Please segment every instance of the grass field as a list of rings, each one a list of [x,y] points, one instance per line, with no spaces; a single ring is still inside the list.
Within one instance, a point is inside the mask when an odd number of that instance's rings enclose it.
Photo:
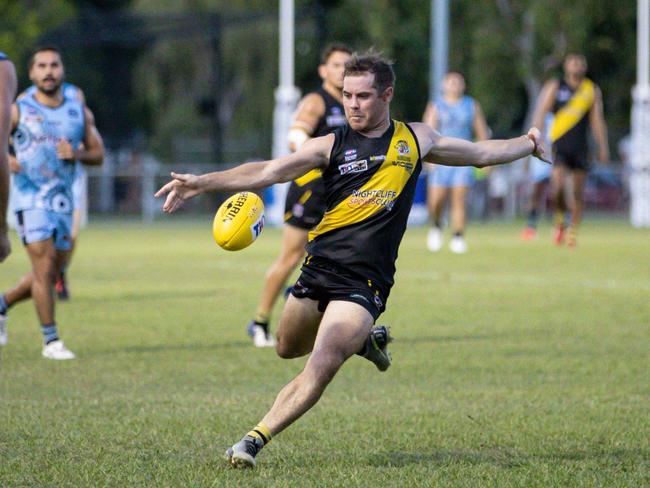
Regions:
[[[185,223],[178,216],[146,229],[134,223],[105,222],[85,230],[70,274],[73,299],[57,307],[61,336],[79,359],[61,364],[40,358],[41,339],[32,303],[19,304],[10,312],[9,343],[0,353],[0,486],[273,486],[628,487],[650,486],[650,232],[631,229],[623,222],[586,222],[576,251],[552,247],[547,226],[538,241],[525,245],[518,240],[518,227],[504,223],[470,228],[470,253],[458,257],[445,249],[435,256],[424,250],[424,229],[410,229],[402,243],[395,286],[381,322],[393,326],[393,366],[383,375],[358,356],[348,362],[313,410],[277,438],[258,456],[258,470],[243,472],[230,469],[222,459],[223,451],[257,422],[268,409],[280,388],[301,370],[305,360],[280,360],[273,351],[252,349],[243,329],[254,310],[263,273],[278,249],[280,232],[269,228],[251,248],[236,254],[218,250],[211,240],[208,221]],[[24,251],[14,239],[14,255],[0,267],[0,290],[12,285],[28,267]]]

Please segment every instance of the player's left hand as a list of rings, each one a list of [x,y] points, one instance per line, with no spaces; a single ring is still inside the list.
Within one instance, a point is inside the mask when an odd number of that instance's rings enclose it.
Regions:
[[[56,146],[57,157],[61,160],[65,160],[72,161],[76,159],[74,150],[72,146],[68,140],[64,139],[60,139]]]
[[[172,172],[171,175],[173,180],[166,184],[155,193],[155,197],[160,197],[168,194],[163,206],[163,212],[172,213],[182,206],[185,201],[201,193],[200,185],[198,176],[190,174],[179,174]]]
[[[532,155],[545,162],[552,165],[552,161],[546,155],[543,145],[543,140],[540,132],[535,126],[528,131],[527,136],[535,145],[535,149]]]

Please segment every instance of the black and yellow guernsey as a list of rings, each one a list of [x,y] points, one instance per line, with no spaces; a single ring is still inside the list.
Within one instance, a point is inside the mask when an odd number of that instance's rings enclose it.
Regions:
[[[307,263],[323,259],[332,263],[345,272],[359,277],[370,286],[381,290],[387,295],[394,282],[395,262],[398,256],[398,248],[405,231],[418,176],[421,170],[421,157],[418,142],[411,128],[405,123],[393,120],[384,134],[376,138],[368,138],[351,129],[349,125],[337,129],[328,167],[322,172],[326,189],[327,209],[320,223],[309,235]]]
[[[594,83],[585,77],[576,89],[572,88],[564,79],[560,81],[553,108],[554,117],[549,136],[555,148],[565,154],[577,154],[586,155],[588,148],[588,139],[587,135],[589,123],[589,115],[594,105],[596,89]]]
[[[318,121],[317,126],[310,138],[320,137],[329,134],[339,127],[347,124],[343,107],[341,103],[322,87],[320,87],[313,92],[317,94],[322,98],[325,105],[325,111]],[[293,181],[301,187],[312,181],[322,176],[321,169],[314,169]]]

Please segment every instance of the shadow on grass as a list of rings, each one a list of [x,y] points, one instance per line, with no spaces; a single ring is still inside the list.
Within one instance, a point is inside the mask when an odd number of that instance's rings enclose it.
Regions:
[[[498,337],[498,335],[460,335],[456,336],[414,336],[401,338],[397,335],[395,341],[400,344],[419,344],[425,342],[435,343],[452,342],[460,342],[479,341],[492,340]]]
[[[231,342],[224,342],[208,344],[204,343],[168,344],[134,345],[110,349],[96,350],[89,354],[94,356],[130,353],[153,353],[186,351],[190,352],[203,351],[226,350],[232,349],[251,348],[251,341],[233,341]]]
[[[148,292],[134,293],[107,293],[102,296],[92,295],[83,296],[83,301],[87,303],[103,303],[118,302],[122,303],[126,301],[150,301],[169,300],[189,298],[214,298],[217,292],[213,289],[196,289],[192,290],[165,290]]]
[[[644,458],[650,453],[643,449],[636,450],[622,449],[607,451],[600,449],[565,451],[556,453],[536,454],[526,454],[510,448],[491,447],[480,451],[470,450],[439,450],[434,452],[424,453],[394,452],[381,453],[369,459],[368,465],[379,467],[402,467],[417,464],[433,464],[438,465],[461,464],[489,464],[508,469],[522,467],[541,462],[569,462],[595,460],[603,462],[608,460],[612,463],[618,464],[625,460]]]

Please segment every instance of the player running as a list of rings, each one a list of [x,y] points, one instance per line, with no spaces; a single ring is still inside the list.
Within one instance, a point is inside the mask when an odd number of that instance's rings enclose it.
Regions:
[[[587,62],[582,54],[568,54],[563,65],[564,75],[562,79],[549,80],[543,87],[533,121],[534,126],[541,130],[547,113],[551,112],[555,115],[550,131],[554,164],[552,175],[552,191],[553,199],[556,209],[554,242],[560,246],[564,241],[566,228],[565,219],[565,212],[570,210],[570,216],[567,237],[567,246],[575,247],[577,239],[577,229],[581,221],[584,207],[584,188],[590,166],[588,156],[587,128],[589,125],[598,146],[598,159],[603,165],[609,162],[609,149],[607,137],[607,129],[603,114],[602,95],[598,86],[586,76]],[[568,176],[572,177],[570,195],[565,189],[565,182]]]
[[[271,408],[258,425],[227,451],[227,459],[234,467],[255,467],[258,452],[271,440],[314,406],[345,361],[355,354],[360,354],[375,363],[380,370],[388,369],[391,361],[386,349],[390,338],[386,327],[373,325],[385,308],[393,281],[398,248],[405,230],[422,161],[455,166],[475,165],[481,167],[513,161],[534,153],[542,158],[539,131],[533,127],[526,135],[514,139],[483,141],[478,143],[442,136],[425,123],[408,124],[391,119],[389,110],[394,91],[395,76],[390,62],[371,52],[366,55],[354,55],[345,65],[343,103],[348,124],[331,134],[309,140],[292,155],[260,163],[244,164],[230,170],[198,176],[172,173],[173,180],[162,187],[155,196],[167,196],[162,210],[173,213],[188,199],[207,191],[230,191],[262,188],[275,183],[292,180],[316,168],[321,169],[326,189],[327,209],[319,225],[310,233],[301,274],[284,307],[277,334],[277,353],[284,358],[293,358],[310,354],[302,372],[281,390]]]
[[[84,182],[87,177],[86,171],[83,165],[80,161],[76,161],[75,177],[72,189],[73,201],[73,215],[71,237],[71,247],[70,252],[66,254],[65,262],[61,262],[61,268],[58,273],[54,288],[57,296],[60,300],[69,300],[70,294],[67,282],[66,273],[75,250],[81,224],[82,209],[84,205],[85,194],[84,193]],[[61,89],[65,98],[74,99],[78,100],[84,104],[86,103],[85,96],[80,88],[68,82],[63,82]],[[25,97],[34,95],[37,90],[36,86],[32,85],[18,96],[17,101]]]
[[[42,356],[49,359],[66,360],[76,357],[59,338],[54,310],[53,287],[58,271],[71,249],[72,201],[72,189],[77,159],[85,164],[100,165],[103,159],[103,144],[95,126],[93,114],[80,100],[67,98],[62,91],[64,68],[60,52],[54,46],[36,49],[29,62],[29,77],[37,88],[35,93],[16,102],[12,107],[11,122],[14,129],[13,142],[19,167],[14,175],[12,191],[12,207],[16,214],[19,234],[25,246],[32,268],[15,286],[0,297],[0,320],[6,333],[7,310],[17,303],[29,298],[33,298],[44,341]]]
[[[451,200],[451,226],[453,235],[448,247],[452,252],[461,254],[467,252],[467,245],[464,237],[466,222],[466,203],[467,195],[475,180],[473,167],[455,167],[432,165],[427,180],[427,200],[431,227],[427,235],[427,248],[433,252],[439,251],[443,246],[442,227],[442,215],[447,199]],[[465,95],[465,78],[460,72],[451,71],[444,76],[442,87],[442,95],[432,103],[428,103],[422,120],[443,135],[470,140],[485,140],[489,138],[489,130],[479,103],[471,97]]]
[[[255,347],[274,347],[276,342],[269,330],[270,317],[274,305],[289,276],[304,256],[304,249],[308,239],[308,232],[319,223],[325,210],[325,190],[320,169],[315,169],[291,182],[287,193],[284,218],[285,222],[280,253],[275,261],[267,270],[264,285],[255,317],[248,325],[248,333],[252,336]],[[288,141],[292,152],[296,151],[310,138],[322,136],[347,123],[341,103],[344,65],[350,57],[352,51],[344,44],[332,44],[324,49],[318,71],[323,83],[319,89],[306,95],[300,102],[288,135]]]

